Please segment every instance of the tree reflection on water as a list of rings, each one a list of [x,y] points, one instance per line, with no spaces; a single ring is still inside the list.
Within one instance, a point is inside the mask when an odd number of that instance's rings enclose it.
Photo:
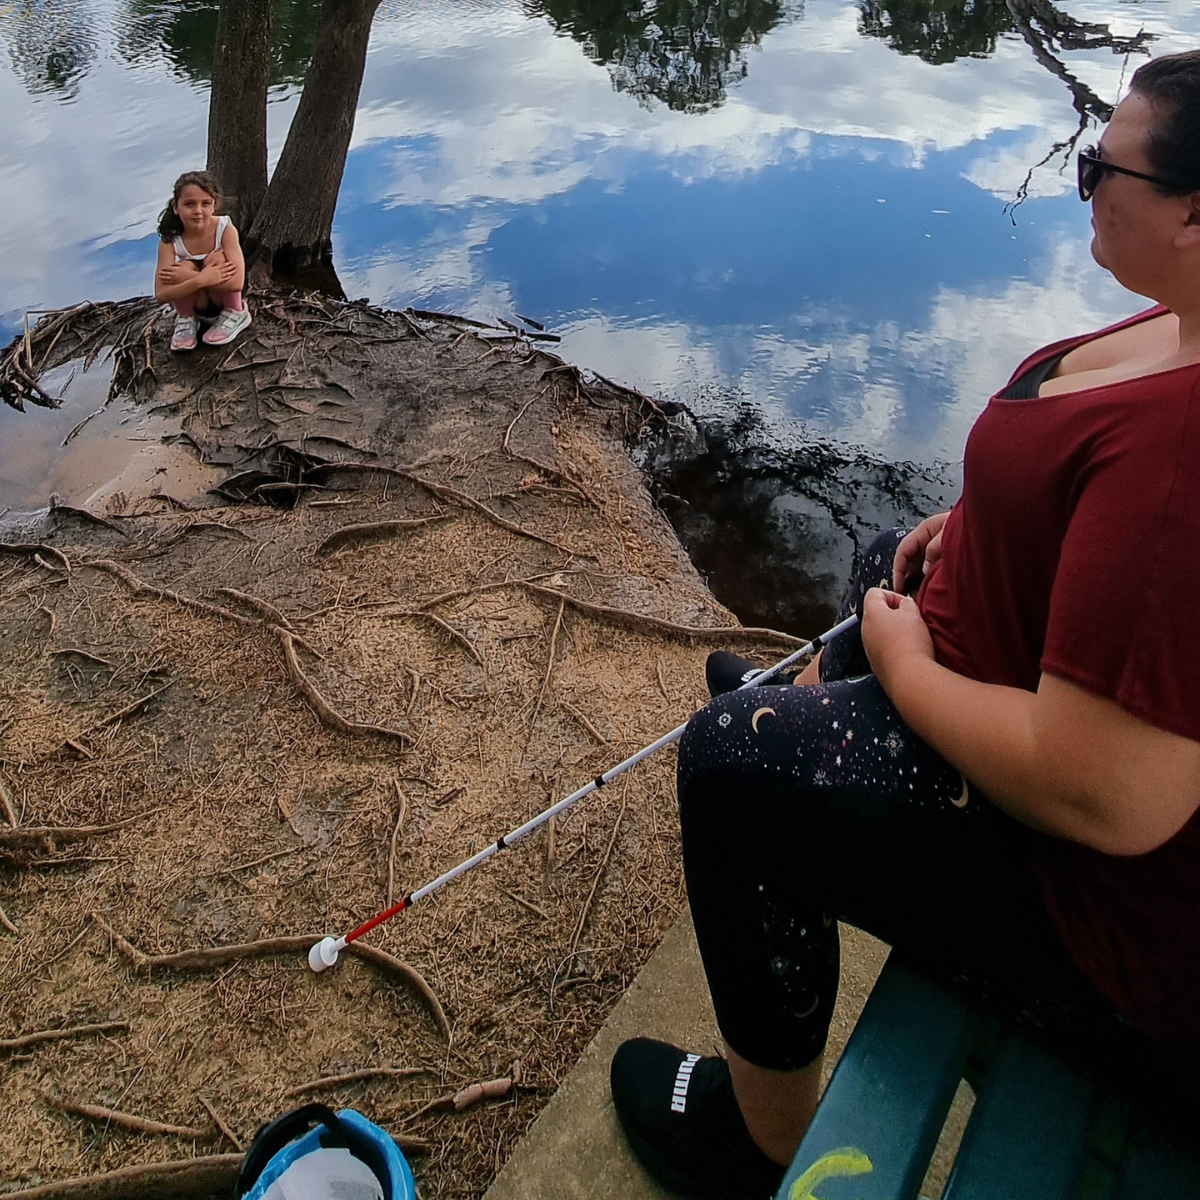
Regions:
[[[179,75],[194,83],[211,83],[215,67],[215,50],[220,6],[219,0],[181,3],[177,0],[126,0],[117,17],[118,52],[125,61],[136,64],[165,59]],[[320,0],[273,0],[271,20],[273,29],[268,80],[273,87],[302,84],[312,55],[321,7]]]
[[[91,4],[86,0],[19,0],[0,9],[0,31],[7,42],[14,73],[28,92],[34,95],[51,94],[63,100],[74,100],[79,84],[91,67],[97,54],[97,41]]]
[[[609,69],[615,90],[631,95],[644,107],[660,101],[672,110],[696,113],[714,108],[724,101],[727,87],[745,78],[748,72],[746,52],[781,22],[803,14],[803,0],[537,0],[528,11],[545,15],[555,27],[580,43],[591,60]]]

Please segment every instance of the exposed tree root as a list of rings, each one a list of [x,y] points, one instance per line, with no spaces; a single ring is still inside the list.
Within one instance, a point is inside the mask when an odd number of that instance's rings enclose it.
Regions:
[[[378,539],[449,519],[448,514],[440,514],[432,517],[394,520],[350,525],[334,532],[315,547],[315,553],[324,554],[351,544]]]
[[[304,935],[264,939],[256,942],[208,948],[193,949],[164,955],[147,955],[129,942],[95,912],[89,914],[92,921],[110,937],[115,947],[136,966],[145,970],[166,969],[180,971],[212,970],[248,958],[305,954],[325,935]],[[343,951],[365,960],[404,980],[414,988],[425,1002],[444,1036],[449,1040],[452,1036],[449,1021],[437,996],[415,968],[388,953],[361,942],[353,942]]]
[[[463,647],[480,666],[485,666],[483,658],[476,647],[465,635],[441,618],[430,612],[419,609],[403,609],[380,614],[384,617],[393,617],[400,618],[405,617],[423,619],[435,625],[449,637]]]
[[[586,925],[598,888],[615,846],[626,810],[628,787],[628,778],[622,792],[621,804],[604,854],[594,874],[590,890],[578,917],[570,944],[570,956],[574,956]]]
[[[41,1185],[7,1194],[20,1200],[206,1200],[214,1194],[231,1193],[244,1156],[240,1152],[128,1167],[101,1174]]]
[[[432,1073],[428,1068],[399,1068],[381,1067],[363,1069],[342,1074],[318,1078],[291,1088],[281,1093],[281,1099],[288,1099],[310,1092],[328,1090],[348,1084],[379,1078],[408,1078]]]
[[[117,722],[136,713],[152,699],[173,685],[174,680],[167,683],[141,697],[90,726],[75,736],[81,738],[92,732]]]
[[[610,739],[601,734],[586,715],[570,703],[560,699],[558,704],[571,716],[599,743],[608,744]]]
[[[0,811],[10,827],[17,827],[18,821],[7,786],[2,776],[0,776]]]
[[[80,565],[109,573],[121,581],[136,595],[145,595],[171,602],[198,612],[228,620],[244,626],[255,627],[267,623],[259,619],[247,617],[228,609],[186,596],[171,590],[148,584],[119,563],[109,559],[97,559],[88,561]]]
[[[546,668],[530,721],[529,728],[531,736],[543,703],[546,692],[549,685],[555,663],[559,633],[562,627],[565,605],[565,601],[560,601],[551,635]]]
[[[394,780],[394,786],[398,800],[398,808],[397,817],[391,837],[388,860],[386,899],[385,907],[389,908],[393,905],[395,877],[395,861],[399,837],[402,830],[407,811],[407,799],[400,785],[399,780]]]
[[[279,627],[274,627],[282,648],[289,676],[323,723],[341,732],[356,735],[377,735],[392,738],[404,745],[412,740],[407,734],[391,728],[349,720],[332,707],[303,671],[295,651],[295,635]]]
[[[6,829],[0,828],[0,848],[27,844],[60,843],[70,843],[108,834],[160,811],[156,808],[110,824],[91,826],[29,826]]]
[[[62,565],[63,570],[69,574],[72,570],[72,564],[66,555],[54,547],[38,543],[8,543],[0,542],[0,553],[28,555],[33,557],[42,556],[49,556],[59,561]]]
[[[337,462],[320,465],[309,472],[310,476],[334,473],[340,470],[378,473],[406,480],[440,498],[477,512],[496,525],[516,535],[545,544],[568,555],[580,556],[580,552],[503,517],[484,503],[453,487],[427,479],[406,469],[359,462]]]
[[[63,1029],[45,1030],[8,1039],[0,1039],[0,1053],[14,1053],[39,1044],[66,1039],[115,1032],[124,1032],[130,1029],[129,1023],[122,1021],[117,1021],[69,1027]]]
[[[165,1123],[97,1105],[87,1104],[59,1098],[45,1097],[47,1102],[63,1111],[105,1124],[117,1125],[135,1132],[152,1135],[175,1136],[194,1141],[214,1141],[221,1135],[217,1127],[205,1130]]]
[[[230,598],[243,604],[257,612],[267,621],[293,633],[293,628],[288,618],[277,608],[269,602],[258,597],[230,588],[216,588],[216,593]]]
[[[686,625],[620,608],[585,601],[558,590],[527,581],[515,581],[531,592],[565,603],[583,614],[606,619],[639,630],[651,629],[663,633],[722,644],[753,642],[765,642],[787,647],[797,647],[804,644],[804,640],[782,632],[765,628],[732,626],[707,627]]]
[[[244,1151],[244,1144],[215,1108],[204,1096],[197,1096],[200,1102],[206,1110],[224,1138],[239,1152]]]

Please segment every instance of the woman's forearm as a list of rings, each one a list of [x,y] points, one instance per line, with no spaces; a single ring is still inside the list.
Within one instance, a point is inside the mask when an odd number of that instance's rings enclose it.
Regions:
[[[1141,722],[1115,703],[1066,680],[1043,673],[1037,693],[970,680],[921,655],[899,655],[888,663],[881,681],[906,723],[1000,808],[1035,829],[1084,844],[1108,854],[1141,854],[1157,848],[1182,828],[1200,803],[1200,744]]]
[[[912,656],[893,664],[882,683],[906,724],[1001,808],[1035,828],[1064,837],[1076,836],[1040,780],[1035,731],[1036,694],[1021,689],[981,683],[955,673],[928,658]]]

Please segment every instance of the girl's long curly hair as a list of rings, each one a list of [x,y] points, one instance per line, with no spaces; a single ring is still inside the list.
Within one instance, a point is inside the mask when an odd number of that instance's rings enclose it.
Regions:
[[[213,197],[217,211],[221,208],[223,198],[217,181],[213,175],[206,171],[189,171],[179,176],[174,184],[172,198],[159,216],[157,231],[162,241],[169,243],[184,232],[184,226],[174,207],[183,189],[189,185],[195,185]]]

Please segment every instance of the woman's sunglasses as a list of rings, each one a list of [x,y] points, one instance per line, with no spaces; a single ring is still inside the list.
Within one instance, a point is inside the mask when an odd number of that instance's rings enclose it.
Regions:
[[[1150,182],[1169,191],[1181,193],[1192,190],[1187,188],[1180,188],[1178,184],[1158,177],[1121,167],[1099,157],[1097,146],[1089,146],[1079,153],[1077,162],[1078,178],[1078,191],[1081,201],[1090,201],[1105,172],[1124,175]]]

